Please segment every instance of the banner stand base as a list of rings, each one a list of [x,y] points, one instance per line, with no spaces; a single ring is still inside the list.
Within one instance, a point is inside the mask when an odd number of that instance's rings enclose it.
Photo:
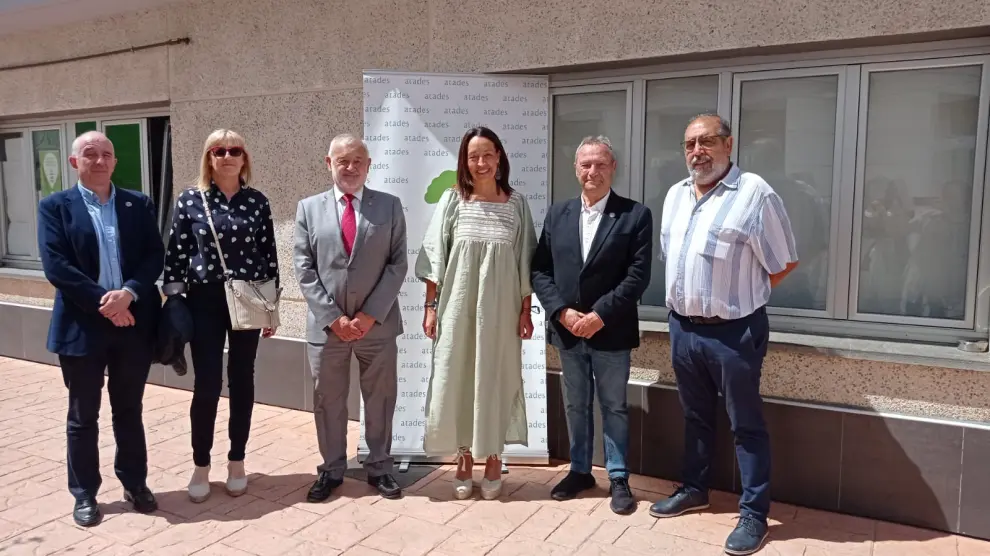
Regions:
[[[441,456],[430,457],[420,453],[392,453],[399,472],[404,472],[408,470],[410,464],[420,463],[437,464],[454,464],[454,456],[447,457]],[[510,465],[541,466],[547,466],[551,464],[548,455],[535,454],[531,455],[515,454],[516,455],[503,454],[502,469],[503,474],[508,474]],[[370,451],[358,449],[357,461],[361,463],[368,457]]]

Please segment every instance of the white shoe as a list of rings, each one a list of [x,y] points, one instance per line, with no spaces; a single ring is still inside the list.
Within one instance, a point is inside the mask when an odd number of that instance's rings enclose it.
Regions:
[[[471,476],[464,480],[457,479],[456,476],[453,482],[454,494],[456,500],[465,500],[471,497],[473,492],[473,479]],[[460,449],[455,460],[458,470],[463,463],[467,452],[466,449]],[[473,473],[473,467],[470,471]]]
[[[473,479],[459,480],[455,478],[453,482],[455,500],[465,500],[471,497],[473,490]]]
[[[246,492],[248,484],[243,461],[230,461],[228,464],[228,477],[225,485],[226,493],[233,497],[238,497]]]
[[[210,466],[201,467],[197,466],[194,471],[188,486],[188,494],[191,501],[195,503],[201,503],[205,501],[210,497],[211,491],[209,478]]]
[[[488,500],[495,500],[500,496],[502,489],[502,480],[498,479],[494,481],[491,481],[486,478],[482,480],[480,491],[483,499]]]

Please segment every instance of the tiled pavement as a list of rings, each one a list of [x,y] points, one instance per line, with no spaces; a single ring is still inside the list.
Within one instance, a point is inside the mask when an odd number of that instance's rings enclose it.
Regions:
[[[630,480],[640,501],[637,513],[623,518],[610,513],[603,489],[565,504],[549,501],[549,490],[566,467],[512,468],[500,501],[452,501],[451,468],[440,468],[408,489],[400,501],[380,500],[365,484],[348,479],[335,497],[323,505],[304,502],[318,458],[312,414],[257,405],[246,466],[252,475],[248,494],[235,499],[222,493],[226,442],[226,400],[221,401],[216,447],[213,497],[199,506],[188,501],[184,491],[191,465],[187,415],[190,393],[149,385],[145,398],[145,418],[150,454],[150,487],[157,493],[161,510],[148,516],[133,513],[120,501],[121,490],[112,472],[113,438],[109,428],[110,407],[104,395],[100,446],[104,486],[100,497],[106,516],[102,525],[86,530],[74,526],[71,517],[72,500],[65,487],[64,446],[65,391],[58,369],[28,362],[0,358],[0,555],[78,554],[108,556],[143,554],[222,556],[249,555],[484,555],[716,555],[733,525],[735,496],[715,492],[712,512],[657,522],[646,511],[650,502],[672,491],[670,482],[638,476]],[[786,556],[853,555],[990,555],[990,543],[880,522],[777,504],[773,506],[771,540],[761,554]],[[357,426],[350,426],[350,447],[356,450]]]

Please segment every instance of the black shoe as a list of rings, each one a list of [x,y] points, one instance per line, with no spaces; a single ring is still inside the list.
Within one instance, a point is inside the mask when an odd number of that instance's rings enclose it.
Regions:
[[[390,473],[375,477],[368,476],[368,484],[376,488],[383,498],[390,499],[400,499],[402,495],[401,487]]]
[[[329,498],[332,490],[344,484],[342,478],[336,479],[332,479],[329,472],[323,471],[319,475],[317,480],[307,494],[307,501],[313,503],[323,502]]]
[[[659,501],[652,505],[649,511],[650,515],[657,518],[665,518],[678,516],[688,512],[701,510],[709,508],[708,494],[689,490],[682,486],[675,491],[669,498]]]
[[[724,546],[725,553],[735,556],[754,554],[761,548],[768,535],[768,528],[767,524],[753,517],[744,516],[739,519],[736,527],[730,535],[728,536]]]
[[[582,492],[588,490],[593,489],[596,485],[595,479],[593,475],[589,473],[581,473],[570,471],[567,476],[551,489],[551,496],[554,500],[563,501],[572,499]]]
[[[148,514],[158,510],[158,505],[155,496],[146,485],[130,491],[124,490],[124,500],[128,502],[132,503],[134,510],[143,514]]]
[[[74,506],[73,515],[74,522],[81,527],[91,527],[100,523],[102,519],[103,515],[95,498],[84,498],[76,501]]]
[[[610,480],[610,492],[611,498],[610,507],[613,512],[620,515],[626,515],[634,512],[636,508],[636,503],[626,478],[614,478]]]

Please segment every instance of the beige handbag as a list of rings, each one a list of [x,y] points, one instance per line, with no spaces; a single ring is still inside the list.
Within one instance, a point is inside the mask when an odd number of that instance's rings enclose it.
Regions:
[[[281,288],[276,288],[276,281],[272,279],[257,281],[234,279],[225,262],[225,258],[220,246],[220,240],[215,229],[206,195],[200,191],[209,225],[215,241],[225,278],[225,292],[232,330],[276,329],[280,325],[279,306]]]

